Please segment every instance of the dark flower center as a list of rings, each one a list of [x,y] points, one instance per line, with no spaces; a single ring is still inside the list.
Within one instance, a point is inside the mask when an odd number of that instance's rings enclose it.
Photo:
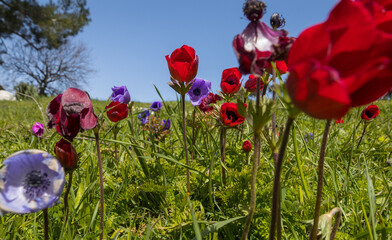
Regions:
[[[24,183],[25,192],[26,196],[29,200],[30,201],[35,198],[40,196],[47,190],[51,183],[51,181],[50,181],[47,173],[43,173],[39,170],[33,170],[26,175]]]
[[[226,80],[227,83],[231,85],[236,85],[237,83],[237,82],[234,78],[230,78]]]
[[[226,114],[229,120],[233,121],[231,122],[236,122],[238,119],[238,117],[236,113],[232,111],[226,111]]]
[[[193,94],[196,96],[199,96],[201,94],[201,90],[198,88],[197,88],[193,90]]]
[[[369,118],[373,118],[374,114],[374,112],[372,111],[365,111],[365,115]]]

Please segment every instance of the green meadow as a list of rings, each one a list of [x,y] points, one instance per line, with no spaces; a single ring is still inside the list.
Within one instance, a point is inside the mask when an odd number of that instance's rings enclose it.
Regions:
[[[160,112],[153,115],[158,119],[171,119],[170,132],[164,136],[157,134],[151,129],[142,128],[137,116],[145,108],[149,107],[151,103],[135,103],[129,116],[117,124],[120,129],[115,141],[113,135],[114,123],[109,121],[104,111],[108,102],[93,100],[94,111],[99,118],[100,130],[100,147],[103,164],[104,192],[104,236],[108,239],[204,239],[240,239],[250,204],[250,187],[253,150],[248,154],[242,150],[242,142],[247,139],[253,143],[253,134],[246,122],[236,127],[227,129],[226,154],[226,164],[221,164],[220,143],[220,125],[214,114],[205,114],[187,104],[187,140],[190,157],[190,165],[186,167],[182,129],[181,103],[177,102],[164,102]],[[323,194],[320,213],[325,214],[338,206],[343,213],[335,239],[392,239],[391,201],[392,191],[392,101],[382,100],[375,103],[380,109],[380,116],[366,123],[359,117],[363,107],[352,109],[344,118],[341,124],[332,123],[326,151]],[[282,239],[307,239],[311,228],[315,205],[317,182],[317,165],[325,121],[315,120],[302,113],[295,121],[291,130],[281,177],[281,211]],[[100,194],[96,145],[93,131],[89,130],[78,134],[73,143],[79,156],[78,168],[73,171],[72,185],[68,186],[68,173],[63,193],[58,204],[48,209],[50,239],[98,239],[100,231]],[[40,149],[54,155],[54,146],[62,137],[53,129],[46,129],[41,139],[33,134],[31,128],[35,122],[48,122],[45,111],[51,97],[36,100],[12,101],[0,101],[0,168],[3,160],[16,151],[28,149]],[[255,214],[251,223],[249,239],[268,239],[270,224],[274,163],[267,137],[262,137],[260,162],[257,178],[257,197]],[[0,239],[43,239],[43,212],[22,215],[10,214],[0,217]],[[278,135],[282,134],[287,112],[281,107],[276,110]],[[327,234],[336,219],[324,214],[322,232]],[[69,187],[69,220],[65,221],[63,195]],[[190,169],[190,197],[187,193],[186,169]],[[226,172],[226,185],[222,179],[222,166]],[[118,159],[114,158],[115,144],[118,151]],[[270,132],[270,124],[264,130]]]

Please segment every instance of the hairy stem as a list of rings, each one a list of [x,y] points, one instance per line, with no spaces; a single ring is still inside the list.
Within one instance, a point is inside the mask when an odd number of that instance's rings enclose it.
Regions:
[[[186,124],[185,107],[185,94],[183,94],[182,96],[181,94],[182,104],[182,122],[183,134],[184,148],[186,159],[186,165],[189,166],[189,159],[187,146],[186,129]],[[187,189],[189,195],[190,193],[190,173],[188,167],[187,169]]]
[[[320,210],[322,194],[323,184],[324,161],[325,157],[326,148],[328,137],[329,131],[331,124],[331,120],[328,120],[325,126],[322,142],[322,144],[320,150],[320,155],[318,165],[318,180],[317,193],[315,210],[314,221],[310,237],[311,240],[315,240],[317,237],[318,230],[318,226]]]
[[[256,193],[257,173],[257,169],[260,163],[260,154],[261,142],[260,133],[259,133],[254,132],[254,156],[252,169],[251,188],[251,194],[250,207],[248,215],[242,236],[242,240],[246,240],[248,236],[248,234],[250,227],[251,222],[254,214],[256,202]],[[260,91],[261,77],[259,77],[256,81],[256,115],[258,116],[259,112],[260,102]]]
[[[281,214],[279,210],[280,209],[279,205],[280,201],[280,179],[283,162],[286,148],[288,143],[290,130],[292,125],[294,121],[294,119],[289,117],[286,123],[285,129],[283,135],[281,145],[279,151],[277,163],[275,167],[274,179],[273,188],[272,207],[271,212],[270,235],[269,239],[271,240],[275,239],[275,234],[277,221],[279,215]]]
[[[242,240],[246,240],[248,236],[248,234],[250,227],[251,222],[254,214],[256,202],[256,193],[257,173],[258,164],[260,157],[260,151],[261,139],[259,134],[255,133],[254,136],[254,155],[252,171],[251,186],[251,196],[249,212],[247,218],[242,236]]]
[[[44,222],[44,238],[45,240],[49,240],[49,223],[48,214],[48,210],[46,207],[44,210],[43,208]]]
[[[68,173],[69,179],[68,177],[68,182],[66,191],[64,195],[64,205],[65,215],[66,213],[65,218],[65,225],[67,222],[69,214],[68,197],[72,184],[73,175],[73,171],[71,171]]]
[[[358,149],[366,132],[366,129],[368,125],[368,122],[364,122],[364,126],[362,134],[359,141],[358,142],[357,146],[356,147],[356,151]]]
[[[335,220],[333,228],[330,236],[330,240],[334,240],[338,229],[342,214],[342,212],[340,208],[338,207],[335,208],[330,211],[331,215],[335,215],[336,212],[338,212],[338,214]]]
[[[99,135],[98,131],[94,131],[96,141],[96,145],[98,160],[99,173],[100,187],[100,211],[100,229],[101,231],[100,236],[100,240],[104,239],[103,238],[104,230],[104,193],[103,176],[102,163],[100,150],[99,139]]]

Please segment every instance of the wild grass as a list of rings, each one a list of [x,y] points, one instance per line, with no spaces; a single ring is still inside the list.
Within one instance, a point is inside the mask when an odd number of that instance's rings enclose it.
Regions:
[[[205,115],[196,109],[196,121],[192,122],[193,106],[187,105],[187,139],[192,157],[189,168],[191,172],[191,195],[187,196],[186,183],[186,169],[181,128],[181,108],[178,102],[165,102],[161,112],[153,116],[163,119],[171,118],[172,123],[170,134],[157,141],[158,136],[142,129],[137,114],[144,108],[149,108],[149,103],[135,103],[132,115],[119,124],[120,129],[115,142],[111,131],[113,125],[103,113],[107,102],[93,100],[94,110],[100,117],[101,152],[103,160],[105,204],[105,236],[109,239],[215,239],[237,239],[241,236],[250,201],[251,158],[253,151],[248,157],[241,149],[244,139],[252,140],[252,133],[247,125],[227,130],[226,158],[227,184],[222,184],[219,144],[219,127],[213,115]],[[391,203],[392,191],[392,101],[376,102],[380,109],[380,115],[369,123],[360,145],[358,145],[365,124],[360,117],[361,108],[353,109],[344,119],[344,124],[332,124],[326,154],[323,195],[321,215],[338,206],[343,214],[336,239],[392,239]],[[307,239],[313,217],[316,194],[318,153],[325,123],[300,114],[292,129],[282,173],[281,199],[283,234],[283,239]],[[59,204],[49,209],[50,239],[97,239],[99,235],[99,188],[97,158],[93,131],[84,131],[73,141],[79,156],[79,167],[75,170],[69,197],[70,214],[68,224],[64,225],[64,207],[62,197]],[[54,155],[53,149],[60,136],[52,129],[46,129],[42,138],[37,138],[30,129],[35,122],[45,122],[37,104],[31,100],[11,102],[0,101],[0,162],[16,151],[34,148],[44,150]],[[256,210],[249,234],[249,239],[268,239],[269,230],[274,166],[271,150],[263,140],[261,148],[261,162],[258,170]],[[42,212],[23,215],[8,214],[0,218],[0,239],[43,239],[43,216]],[[287,116],[282,108],[277,113],[280,132]],[[42,106],[44,111],[51,98],[41,98],[37,100]],[[114,141],[119,149],[118,162],[114,156]],[[306,137],[310,133],[314,134],[312,138]]]

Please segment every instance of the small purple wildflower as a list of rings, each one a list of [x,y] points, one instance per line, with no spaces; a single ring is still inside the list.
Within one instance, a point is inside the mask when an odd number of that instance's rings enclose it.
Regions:
[[[113,92],[110,98],[113,101],[119,101],[117,102],[128,104],[130,101],[130,95],[126,87],[127,86],[114,86],[112,89]]]
[[[151,104],[150,109],[155,112],[160,111],[160,110],[162,107],[163,106],[161,102],[159,101],[155,101]]]
[[[32,130],[33,132],[36,136],[41,137],[44,132],[44,128],[43,124],[42,124],[38,122],[37,122],[32,126]]]
[[[163,132],[165,130],[169,130],[171,126],[171,122],[170,119],[166,119],[168,120],[163,119],[162,122],[163,128]]]
[[[309,133],[305,135],[304,138],[307,143],[308,141],[313,139],[313,133]]]
[[[141,122],[141,124],[146,124],[148,122],[148,118],[150,115],[150,111],[148,110],[144,110],[143,112],[139,113],[138,118]]]
[[[188,93],[187,93],[190,98],[191,102],[193,106],[197,106],[200,105],[203,99],[208,96],[209,92],[211,88],[211,82],[204,80],[200,78],[195,78],[191,87]]]
[[[4,166],[0,171],[0,216],[9,213],[17,213],[22,214],[34,212],[53,206],[57,203],[64,187],[64,170],[58,161],[48,153],[40,150],[32,150],[18,151],[3,161]]]

